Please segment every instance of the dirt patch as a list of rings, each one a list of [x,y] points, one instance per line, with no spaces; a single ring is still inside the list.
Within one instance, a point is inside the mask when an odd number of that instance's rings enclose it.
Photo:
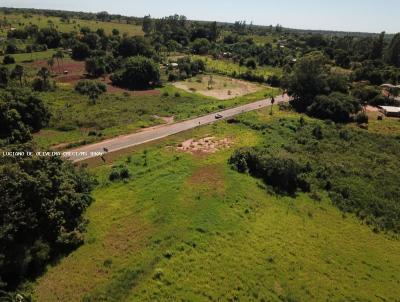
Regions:
[[[199,168],[192,174],[188,180],[188,184],[191,188],[198,187],[205,188],[210,195],[215,193],[222,194],[225,192],[224,169],[223,165],[210,165],[204,166]]]
[[[366,107],[366,111],[369,112],[379,112],[379,109],[376,107],[374,107],[369,105],[367,106]]]
[[[152,116],[157,119],[159,119],[163,120],[166,124],[170,124],[174,123],[175,119],[175,117],[174,116],[168,117],[161,117],[157,115]]]
[[[90,79],[85,72],[85,62],[81,61],[65,60],[62,64],[60,60],[60,65],[59,67],[56,61],[52,69],[53,79],[57,82],[65,84],[75,85],[78,81],[86,79]],[[103,83],[107,86],[107,93],[125,93],[134,96],[151,96],[160,94],[160,90],[155,90],[133,91],[119,87],[113,86],[109,75],[102,78],[94,79]],[[30,65],[38,69],[44,67],[49,68],[46,60],[41,60],[31,63]],[[64,71],[68,71],[68,74],[64,74]]]
[[[64,71],[68,71],[68,74],[75,75],[80,74],[78,75],[83,75],[85,71],[85,62],[83,61],[63,60],[65,61],[60,61],[60,62],[59,66],[57,62],[55,59],[54,65],[52,68],[52,73],[56,75],[63,75]],[[29,64],[32,66],[36,68],[40,68],[45,67],[49,69],[50,69],[49,64],[48,66],[47,60],[39,60]]]
[[[184,142],[177,147],[177,150],[180,151],[193,154],[212,154],[217,152],[217,151],[229,148],[232,144],[231,140],[227,138],[221,139],[219,140],[214,137],[207,137],[198,140],[190,139]]]
[[[220,100],[226,100],[256,92],[260,90],[261,86],[256,84],[240,80],[219,76],[208,76],[204,75],[182,82],[177,82],[173,85],[178,88],[186,91],[192,93],[198,93],[206,96],[213,97]]]

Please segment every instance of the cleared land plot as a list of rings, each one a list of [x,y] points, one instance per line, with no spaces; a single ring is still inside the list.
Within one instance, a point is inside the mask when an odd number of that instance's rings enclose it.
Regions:
[[[262,89],[262,85],[257,85],[249,82],[243,81],[221,76],[215,75],[200,75],[196,77],[186,80],[186,81],[174,83],[175,87],[182,89],[188,92],[195,92],[206,96],[213,97],[220,100],[225,100],[230,99],[249,94],[256,92]]]
[[[264,78],[268,78],[270,76],[274,75],[281,76],[283,72],[281,68],[268,66],[258,66],[256,70],[250,69],[245,66],[241,66],[231,60],[227,59],[214,59],[210,57],[204,56],[194,56],[195,59],[201,59],[206,62],[207,71],[224,75],[233,76],[231,75],[235,73],[237,75],[243,74],[247,72],[251,72],[259,76],[264,76]]]

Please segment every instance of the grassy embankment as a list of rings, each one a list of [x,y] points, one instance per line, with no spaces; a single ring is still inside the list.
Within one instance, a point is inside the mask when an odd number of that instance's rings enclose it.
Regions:
[[[277,112],[271,117],[267,108],[258,112],[245,114],[240,120],[246,124],[252,123],[269,125],[264,130],[255,130],[243,124],[228,124],[224,122],[194,130],[165,140],[137,148],[109,164],[91,169],[99,178],[99,184],[94,193],[96,200],[87,213],[90,222],[85,244],[46,273],[33,288],[38,301],[236,301],[396,301],[400,295],[400,241],[384,234],[376,232],[352,215],[345,215],[332,205],[326,192],[318,191],[321,200],[317,201],[309,194],[299,194],[295,197],[284,197],[271,193],[262,182],[247,175],[234,172],[227,164],[227,160],[235,149],[240,147],[269,145],[271,149],[283,150],[294,136],[292,127],[298,123],[300,115],[294,113]],[[321,155],[339,164],[345,163],[360,172],[380,166],[376,163],[363,168],[365,161],[363,150],[369,149],[372,156],[384,156],[390,163],[390,167],[382,165],[380,169],[389,171],[397,165],[398,155],[383,150],[378,153],[379,145],[384,139],[392,146],[397,143],[396,138],[383,129],[398,129],[398,120],[387,119],[379,124],[372,123],[370,133],[346,125],[351,136],[355,137],[359,146],[355,148],[343,145],[336,149],[332,146],[338,142],[334,135],[327,135],[319,145]],[[201,138],[211,135],[220,138],[228,138],[234,143],[232,147],[210,155],[198,154],[194,155],[177,152],[175,148],[184,140],[194,137]],[[111,183],[108,178],[113,165],[125,164],[132,173],[131,180]],[[306,124],[321,125],[326,133],[336,133],[337,127],[306,118]],[[299,156],[312,156],[304,149],[299,149]]]

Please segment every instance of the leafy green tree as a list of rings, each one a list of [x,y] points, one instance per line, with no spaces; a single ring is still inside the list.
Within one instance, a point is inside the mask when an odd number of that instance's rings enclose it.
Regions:
[[[27,125],[23,123],[21,116],[16,109],[11,108],[10,104],[0,99],[0,146],[11,144],[20,143],[24,143],[31,140],[31,135],[29,129]]]
[[[208,39],[204,38],[199,38],[201,39],[197,39],[191,44],[191,48],[193,53],[202,55],[207,54],[211,47],[211,44]]]
[[[72,50],[72,58],[75,60],[84,60],[90,56],[90,49],[88,45],[84,43],[78,41],[73,45]]]
[[[49,28],[44,28],[40,29],[36,37],[38,45],[39,44],[44,44],[50,49],[56,48],[60,46],[61,36],[61,35],[58,31],[58,30],[52,27],[47,27]]]
[[[122,69],[111,76],[111,79],[114,85],[115,85],[131,89],[146,89],[155,85],[159,82],[160,78],[160,73],[159,66],[151,59],[146,58],[142,56],[137,56],[135,57],[128,58],[124,65],[123,69]]]
[[[346,123],[351,120],[351,116],[359,112],[361,108],[359,101],[351,96],[341,93],[335,92],[327,96],[323,95],[317,96],[312,104],[308,107],[307,112],[312,116],[322,119],[329,119],[335,122],[342,123]]]
[[[6,289],[15,289],[19,283],[27,278],[34,277],[41,273],[49,261],[69,252],[83,242],[82,234],[85,228],[85,221],[82,215],[92,200],[90,194],[93,184],[92,178],[85,171],[75,169],[72,164],[57,157],[35,158],[15,158],[9,162],[2,162],[0,166],[0,208],[0,260],[0,281],[6,285]]]
[[[154,49],[151,45],[149,41],[145,38],[136,36],[137,37],[127,37],[122,40],[119,46],[117,51],[120,56],[124,57],[139,56],[139,55],[147,57],[153,57],[155,54]]]
[[[20,89],[16,90],[12,90],[0,93],[0,99],[3,103],[2,111],[3,109],[3,115],[7,115],[7,111],[14,110],[19,114],[17,115],[12,115],[18,118],[24,125],[28,129],[32,132],[36,132],[40,130],[47,125],[50,119],[50,114],[41,99],[31,93],[30,90],[24,89]],[[2,139],[6,138],[12,134],[13,130],[12,125],[4,128],[1,126],[2,130],[7,129],[2,132]],[[7,125],[6,121],[4,125]]]
[[[318,95],[325,94],[329,89],[327,81],[328,75],[328,69],[325,67],[326,59],[322,53],[318,52],[314,52],[304,56],[294,65],[293,72],[289,75],[287,77],[285,81],[285,85],[288,91],[288,94],[294,98],[293,104],[299,111],[305,111],[308,106],[311,105],[314,99]]]
[[[92,57],[88,58],[85,62],[85,68],[88,74],[91,76],[96,78],[105,75],[107,72],[108,63],[106,62],[107,58],[103,56],[95,56],[97,57]]]
[[[82,42],[86,43],[89,47],[91,50],[95,50],[99,48],[100,42],[101,40],[98,34],[94,33],[90,32],[92,33],[88,33],[82,38]]]

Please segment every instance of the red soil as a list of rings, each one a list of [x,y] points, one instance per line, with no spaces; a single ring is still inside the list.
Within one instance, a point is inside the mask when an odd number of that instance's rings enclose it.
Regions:
[[[53,73],[55,81],[61,83],[75,85],[78,81],[89,78],[85,74],[85,62],[81,61],[65,60],[62,64],[60,60],[60,66],[59,68],[57,62],[55,62],[52,73]],[[112,84],[109,75],[104,78],[96,79],[106,84],[108,93],[127,93],[130,95],[140,96],[153,95],[159,95],[161,91],[157,90],[133,91],[114,86]],[[46,60],[39,60],[31,63],[31,65],[38,68],[44,67],[49,68]],[[64,71],[68,71],[68,74],[64,74]]]

